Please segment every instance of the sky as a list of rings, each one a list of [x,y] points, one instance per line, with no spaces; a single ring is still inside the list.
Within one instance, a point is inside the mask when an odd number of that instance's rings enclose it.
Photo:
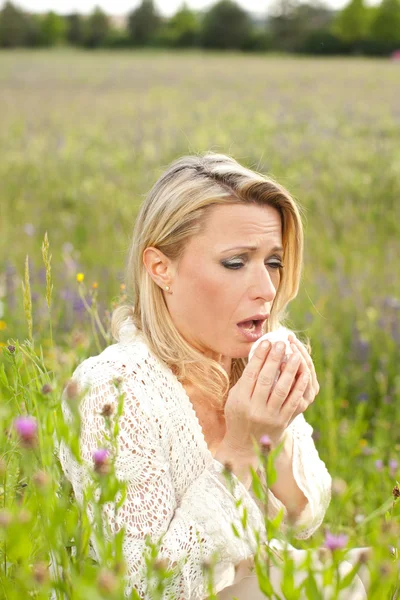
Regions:
[[[53,10],[60,14],[65,14],[73,12],[78,12],[82,14],[91,12],[96,5],[101,7],[105,12],[111,15],[122,15],[126,14],[140,4],[140,0],[13,0],[13,2],[21,8],[34,12],[45,12],[49,10]],[[269,6],[273,0],[236,0],[236,2],[248,11],[260,14],[265,14]],[[155,0],[155,3],[161,13],[166,16],[172,16],[182,4],[184,0]],[[194,10],[204,9],[214,4],[217,0],[186,0],[187,5]],[[348,0],[325,0],[325,3],[333,8],[339,8],[348,3]],[[5,0],[0,0],[0,8],[5,2]]]

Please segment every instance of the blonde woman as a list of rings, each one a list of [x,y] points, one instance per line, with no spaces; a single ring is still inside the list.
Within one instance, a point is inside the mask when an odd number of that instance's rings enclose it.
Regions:
[[[90,470],[105,457],[97,450],[106,447],[104,413],[113,414],[118,396],[113,382],[118,378],[125,397],[115,464],[118,476],[127,482],[127,496],[115,519],[113,505],[105,513],[115,532],[125,527],[124,553],[127,565],[127,595],[134,586],[142,598],[151,599],[143,572],[146,534],[157,540],[163,535],[160,557],[175,571],[163,597],[184,600],[199,600],[208,596],[203,564],[217,551],[219,558],[214,574],[215,588],[221,599],[262,599],[251,565],[256,546],[254,533],[247,538],[234,536],[232,522],[240,529],[240,517],[235,505],[239,496],[248,512],[248,532],[263,530],[263,515],[251,488],[250,467],[258,467],[253,441],[267,435],[273,446],[285,442],[277,463],[278,478],[269,491],[268,507],[271,518],[283,509],[285,522],[294,522],[298,538],[307,538],[320,526],[330,499],[331,479],[313,444],[312,432],[303,415],[318,393],[319,387],[313,363],[306,349],[293,336],[292,357],[281,370],[284,349],[277,343],[257,350],[248,362],[250,346],[266,332],[278,330],[288,303],[297,295],[302,267],[303,234],[298,205],[284,188],[270,178],[246,168],[227,155],[209,153],[181,158],[168,167],[148,194],[136,219],[126,271],[132,305],[118,308],[113,315],[113,331],[117,341],[98,356],[87,359],[76,370],[73,377],[80,389],[89,389],[81,403],[82,428],[80,441],[83,466],[76,463],[64,443],[60,448],[60,460],[77,498],[81,502]],[[364,588],[357,576],[351,595],[342,597],[365,598]],[[229,462],[235,487],[230,491],[223,473],[224,465]],[[273,572],[271,578],[279,594],[280,575]],[[62,406],[67,420],[71,417],[65,397]]]

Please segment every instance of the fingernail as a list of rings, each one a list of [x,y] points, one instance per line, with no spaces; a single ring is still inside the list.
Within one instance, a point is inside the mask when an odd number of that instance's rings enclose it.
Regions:
[[[270,346],[270,342],[268,340],[261,342],[261,349],[263,350],[267,350]]]
[[[282,352],[284,350],[285,346],[286,345],[282,342],[278,342],[275,347],[276,351],[278,352]]]

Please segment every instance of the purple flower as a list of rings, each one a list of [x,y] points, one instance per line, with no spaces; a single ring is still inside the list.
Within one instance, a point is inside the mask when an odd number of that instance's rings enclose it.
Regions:
[[[389,465],[390,473],[392,476],[396,474],[398,467],[398,461],[394,459],[392,459],[389,461]]]
[[[335,535],[327,531],[325,537],[324,546],[330,550],[333,551],[344,548],[347,544],[348,540],[348,536],[342,533],[342,534]]]
[[[36,441],[37,429],[37,421],[32,417],[28,416],[26,417],[19,417],[14,420],[14,427],[22,443],[26,447],[33,447]]]
[[[383,461],[380,459],[379,459],[375,461],[375,467],[377,471],[382,471],[383,469]]]
[[[271,440],[269,436],[265,434],[260,439],[260,445],[263,453],[267,453],[271,450],[272,444]]]
[[[95,465],[95,471],[101,474],[105,474],[109,472],[109,451],[104,448],[99,448],[93,452],[93,458]]]

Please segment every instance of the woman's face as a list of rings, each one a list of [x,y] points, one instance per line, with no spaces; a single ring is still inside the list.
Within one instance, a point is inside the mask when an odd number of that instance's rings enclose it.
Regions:
[[[222,354],[224,366],[230,366],[230,358],[247,357],[253,342],[247,340],[241,332],[237,324],[256,314],[269,314],[279,285],[283,252],[281,219],[278,211],[272,207],[247,204],[215,205],[209,209],[207,223],[203,233],[193,237],[188,243],[180,260],[173,268],[170,286],[172,294],[165,293],[166,302],[174,324],[186,341],[203,353],[217,360],[217,356]],[[254,251],[238,246],[256,246]]]

